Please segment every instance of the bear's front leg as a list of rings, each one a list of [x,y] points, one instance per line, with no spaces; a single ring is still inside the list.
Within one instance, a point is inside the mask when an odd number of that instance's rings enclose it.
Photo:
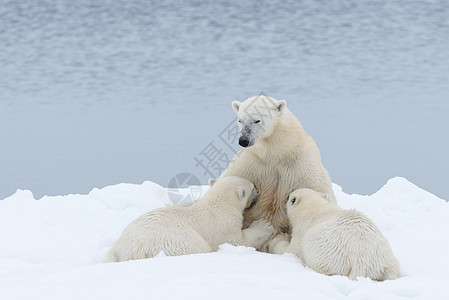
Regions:
[[[242,231],[242,244],[246,246],[253,247],[259,249],[270,237],[275,231],[274,227],[268,221],[260,219],[255,221],[251,223],[249,227],[243,230]]]

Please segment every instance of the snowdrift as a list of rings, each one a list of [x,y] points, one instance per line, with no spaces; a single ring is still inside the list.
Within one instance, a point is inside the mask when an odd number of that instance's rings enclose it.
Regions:
[[[340,206],[344,208],[356,208],[374,220],[389,241],[402,267],[402,277],[394,281],[378,282],[360,278],[356,282],[340,276],[329,277],[317,273],[303,266],[294,256],[287,254],[281,256],[257,252],[251,248],[222,245],[219,251],[215,253],[173,257],[160,256],[150,259],[120,263],[105,263],[106,252],[128,223],[147,211],[169,204],[172,200],[189,194],[189,189],[178,191],[178,196],[153,182],[145,182],[141,185],[123,184],[93,190],[87,195],[74,195],[47,197],[36,200],[30,191],[19,190],[12,196],[0,201],[0,299],[7,299],[119,299],[123,298],[136,299],[160,298],[169,299],[300,299],[313,297],[319,299],[402,299],[406,298],[423,299],[440,299],[449,297],[446,272],[449,267],[449,203],[414,185],[403,178],[393,178],[375,194],[367,196],[345,194],[339,186],[333,185]],[[203,193],[208,187],[202,187]]]

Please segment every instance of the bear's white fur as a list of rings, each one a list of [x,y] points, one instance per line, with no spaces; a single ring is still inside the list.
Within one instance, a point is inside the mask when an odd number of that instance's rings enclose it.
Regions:
[[[257,199],[257,191],[252,183],[242,178],[236,177],[230,177],[216,183],[204,196],[189,206],[185,207],[174,206],[157,209],[141,216],[126,227],[121,236],[112,247],[108,254],[108,261],[122,261],[154,257],[162,251],[167,255],[172,256],[210,252],[218,250],[218,246],[225,243],[258,247],[267,240],[274,231],[273,227],[267,222],[255,222],[248,228],[242,231],[243,210]]]
[[[277,232],[289,232],[289,225],[285,210],[285,198],[293,191],[300,188],[310,188],[320,192],[327,193],[332,202],[336,203],[329,175],[322,164],[319,150],[312,138],[304,131],[299,121],[288,109],[286,101],[279,100],[263,95],[249,98],[242,103],[236,101],[232,102],[232,106],[236,112],[240,128],[239,144],[245,148],[237,153],[228,167],[220,176],[217,181],[228,176],[237,176],[242,177],[254,183],[260,194],[258,202],[250,209],[244,212],[244,229],[255,220],[265,219],[271,222]],[[266,251],[266,244],[261,250]],[[214,183],[215,179],[209,182]]]
[[[299,189],[290,194],[287,205],[288,216],[292,227],[291,243],[287,241],[285,237],[279,235],[270,242],[270,252],[280,254],[286,252],[292,253],[299,257],[305,265],[322,274],[347,276],[351,279],[358,277],[366,277],[380,281],[399,278],[400,274],[400,266],[387,240],[374,223],[365,215],[355,210],[344,210],[330,203],[325,195],[309,189]]]

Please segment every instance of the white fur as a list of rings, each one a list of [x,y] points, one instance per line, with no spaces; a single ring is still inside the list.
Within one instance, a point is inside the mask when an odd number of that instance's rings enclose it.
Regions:
[[[252,182],[260,192],[260,198],[254,207],[244,212],[244,229],[255,220],[262,219],[270,220],[277,232],[289,232],[289,225],[285,210],[285,198],[293,191],[299,188],[310,188],[320,192],[327,193],[332,202],[336,202],[331,183],[328,173],[322,164],[319,150],[312,138],[305,132],[296,117],[288,110],[286,100],[279,101],[273,98],[265,96],[257,96],[248,99],[242,103],[235,101],[231,105],[236,112],[241,132],[239,138],[248,141],[248,146],[237,153],[228,167],[217,180],[229,176],[237,176],[242,177]],[[267,251],[266,246],[259,250]]]
[[[400,266],[387,240],[372,221],[365,215],[355,210],[344,210],[326,200],[324,195],[309,189],[299,189],[290,194],[287,205],[288,214],[292,227],[291,243],[286,236],[278,236],[270,242],[270,252],[280,254],[286,252],[291,252],[300,258],[305,265],[320,273],[328,275],[340,275],[347,276],[351,279],[358,277],[368,277],[374,280],[382,281],[389,279],[397,279],[400,275]]]
[[[252,183],[242,178],[236,177],[230,177],[216,183],[203,197],[187,207],[180,207],[174,206],[157,209],[141,216],[126,227],[121,236],[112,247],[108,254],[108,261],[123,261],[153,257],[162,251],[167,255],[172,256],[216,251],[219,245],[226,243],[258,247],[267,240],[274,230],[269,223],[261,221],[252,223],[249,228],[242,231],[243,211],[257,196],[257,192]]]

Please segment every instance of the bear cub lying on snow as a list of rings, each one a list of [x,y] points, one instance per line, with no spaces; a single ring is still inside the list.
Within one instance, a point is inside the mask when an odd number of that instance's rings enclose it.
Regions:
[[[374,280],[382,281],[389,279],[397,279],[400,275],[400,266],[388,242],[373,222],[365,215],[355,210],[343,210],[335,204],[329,202],[326,195],[309,189],[298,189],[290,194],[287,201],[287,212],[292,228],[291,243],[286,236],[279,235],[270,242],[270,252],[280,254],[286,252],[292,253],[299,257],[305,265],[320,273],[328,275],[340,275],[347,276],[351,279],[358,277],[368,277]]]
[[[256,201],[258,195],[257,191],[252,183],[240,177],[232,176],[217,181],[203,197],[187,207],[180,207],[174,206],[157,209],[141,216],[126,227],[121,236],[112,247],[108,254],[108,261],[122,261],[154,257],[162,251],[167,255],[172,256],[218,251],[218,246],[224,243],[229,243],[233,245],[243,245],[258,248],[273,234],[274,228],[266,222],[261,220],[253,222],[250,227],[242,231],[243,211]]]

